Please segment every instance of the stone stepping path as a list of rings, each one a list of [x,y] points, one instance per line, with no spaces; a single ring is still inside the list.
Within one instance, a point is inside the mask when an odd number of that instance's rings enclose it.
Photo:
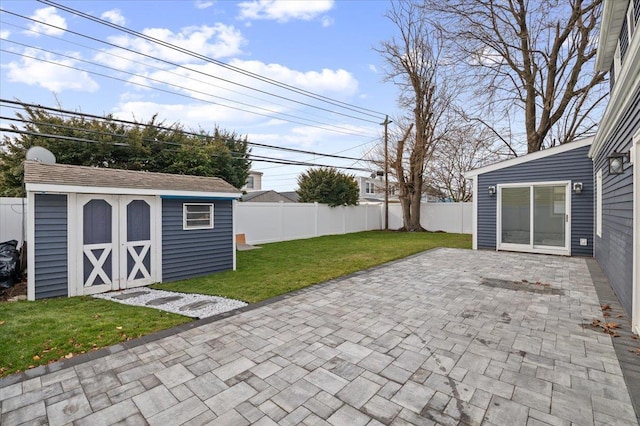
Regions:
[[[205,318],[248,305],[244,302],[215,296],[196,294],[171,292],[147,288],[143,290],[139,288],[93,295],[94,297],[120,303],[137,306],[142,306],[161,310],[195,318]]]

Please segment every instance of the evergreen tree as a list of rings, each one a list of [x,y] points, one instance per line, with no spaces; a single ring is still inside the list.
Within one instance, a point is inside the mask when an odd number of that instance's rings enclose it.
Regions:
[[[117,121],[110,114],[103,119],[89,118],[79,115],[65,115],[40,108],[23,105],[24,112],[15,114],[24,124],[23,128],[12,124],[12,129],[23,132],[12,136],[5,135],[0,143],[0,196],[19,197],[24,195],[23,181],[25,153],[32,146],[43,146],[55,154],[57,163],[145,171],[220,177],[239,189],[245,184],[250,168],[248,141],[235,133],[216,128],[211,133],[200,130],[199,134],[186,132],[180,123],[166,126],[154,116],[147,122],[130,125]]]
[[[359,188],[354,176],[339,172],[334,168],[323,167],[316,169],[310,169],[298,177],[298,188],[297,192],[300,202],[315,202],[327,204],[331,207],[351,205],[357,205],[359,196]]]

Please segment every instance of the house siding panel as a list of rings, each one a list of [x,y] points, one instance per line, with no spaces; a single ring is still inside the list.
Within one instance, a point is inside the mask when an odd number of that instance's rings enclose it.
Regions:
[[[496,249],[496,223],[497,195],[489,196],[486,187],[500,184],[533,182],[560,181],[583,182],[583,190],[581,194],[571,194],[571,210],[572,214],[571,233],[571,254],[581,256],[593,256],[593,237],[594,215],[593,209],[594,191],[594,183],[592,163],[587,156],[590,146],[586,146],[540,159],[485,173],[477,176],[478,182],[477,207],[478,205],[477,241],[479,249]],[[587,246],[579,246],[580,238],[587,238]]]
[[[162,199],[162,273],[163,281],[168,282],[200,276],[231,269],[233,268],[233,228],[232,201],[227,200],[219,201],[214,201],[214,229],[183,230],[183,203],[211,203],[212,201],[204,199],[191,199],[187,201],[179,199]]]
[[[64,296],[68,296],[67,221],[67,195],[35,194],[34,202],[35,220],[35,226],[34,230],[35,240],[34,246],[36,263],[33,268],[35,283],[35,299]]]
[[[621,303],[627,312],[631,315],[632,303],[633,239],[633,174],[632,165],[625,161],[625,172],[619,175],[609,175],[607,156],[613,152],[628,152],[632,144],[632,136],[640,126],[640,88],[633,95],[632,100],[621,116],[620,120],[609,136],[604,142],[598,154],[594,159],[594,172],[603,169],[602,220],[602,238],[595,236],[595,256],[608,278]]]

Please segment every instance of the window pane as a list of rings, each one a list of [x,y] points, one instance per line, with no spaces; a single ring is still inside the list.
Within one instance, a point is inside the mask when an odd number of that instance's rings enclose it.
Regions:
[[[528,186],[521,188],[502,188],[501,192],[502,200],[501,206],[502,212],[502,242],[516,244],[530,244],[530,191]]]
[[[564,186],[542,186],[534,188],[534,244],[539,245],[565,247],[565,200],[566,190]]]
[[[184,225],[185,229],[196,228],[213,228],[213,204],[184,204]]]

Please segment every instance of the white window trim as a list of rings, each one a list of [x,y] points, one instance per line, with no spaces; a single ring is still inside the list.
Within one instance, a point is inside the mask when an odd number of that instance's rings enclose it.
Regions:
[[[632,295],[632,331],[637,334],[640,333],[640,198],[640,130],[639,128],[633,136],[633,143],[631,151],[631,159],[633,163],[633,240]]]
[[[634,0],[630,0],[626,15],[627,24],[627,28],[629,44],[630,46],[636,27],[636,26],[634,14]]]
[[[214,227],[214,203],[183,203],[183,230],[192,230],[213,229]],[[205,226],[188,226],[187,221],[187,212],[188,206],[197,206],[195,205],[205,206],[209,206],[210,216],[209,225]]]
[[[375,194],[375,184],[372,182],[365,182],[365,194]]]
[[[571,181],[544,181],[540,182],[505,183],[497,185],[496,216],[496,250],[514,251],[534,253],[562,255],[571,256],[571,224],[572,220],[571,205],[571,199],[572,195],[571,188]],[[565,226],[565,247],[556,247],[537,245],[533,243],[532,233],[530,233],[530,244],[525,244],[502,243],[502,208],[502,188],[529,187],[530,206],[533,205],[534,195],[533,187],[537,187],[541,186],[565,186],[565,216],[568,218]],[[532,212],[530,215],[530,230],[534,229],[533,222],[534,220]]]
[[[602,186],[603,188],[602,179],[603,174],[601,168],[596,175],[596,235],[601,238],[602,236]]]

